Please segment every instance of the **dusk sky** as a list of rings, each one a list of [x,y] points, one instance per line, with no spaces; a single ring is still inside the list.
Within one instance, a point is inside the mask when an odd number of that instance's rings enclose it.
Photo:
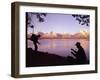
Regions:
[[[34,15],[30,18],[32,18],[31,24],[35,25],[34,26],[34,32],[42,32],[47,33],[51,32],[60,33],[68,33],[73,34],[79,32],[80,32],[80,30],[90,31],[89,30],[89,26],[78,24],[80,23],[76,20],[75,19],[72,15],[68,14],[59,14],[47,13],[47,16],[43,18],[45,18],[45,21],[43,22],[39,22],[36,16],[37,15]],[[31,32],[32,30],[32,28],[28,28],[28,32]]]

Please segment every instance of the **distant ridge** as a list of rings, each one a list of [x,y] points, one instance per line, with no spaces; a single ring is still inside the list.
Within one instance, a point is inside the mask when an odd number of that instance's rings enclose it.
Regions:
[[[89,33],[83,30],[84,31],[81,31],[77,33],[73,34],[65,33],[55,33],[53,32],[47,33],[39,32],[35,34],[40,34],[41,35],[41,39],[89,39]],[[28,38],[32,35],[28,34]]]

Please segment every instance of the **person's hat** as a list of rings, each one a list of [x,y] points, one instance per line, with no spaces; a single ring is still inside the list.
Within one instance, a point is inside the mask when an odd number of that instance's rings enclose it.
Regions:
[[[79,46],[80,46],[80,42],[77,42],[76,45]]]

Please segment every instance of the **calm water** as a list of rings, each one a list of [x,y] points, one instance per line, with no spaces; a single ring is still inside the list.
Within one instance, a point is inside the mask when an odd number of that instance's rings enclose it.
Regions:
[[[40,41],[39,39],[40,45],[38,45],[39,49],[38,50],[43,52],[47,52],[52,54],[56,54],[61,56],[65,56],[64,57],[71,55],[69,56],[73,56],[71,53],[71,48],[75,49],[76,50],[77,50],[76,45],[75,47],[76,42],[80,42],[85,51],[87,57],[89,60],[89,41],[85,39],[41,39]],[[33,41],[28,40],[28,47],[29,47],[33,48],[34,51],[34,47],[34,46],[32,42]]]

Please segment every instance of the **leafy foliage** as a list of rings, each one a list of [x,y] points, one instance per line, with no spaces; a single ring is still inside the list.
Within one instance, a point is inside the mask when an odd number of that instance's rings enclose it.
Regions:
[[[38,17],[39,22],[44,22],[44,18],[46,15],[46,13],[36,13],[37,19]]]
[[[80,23],[78,24],[89,26],[90,22],[90,16],[88,15],[78,15],[74,14],[76,15],[72,15],[75,19],[76,17],[76,20]]]
[[[34,16],[34,14],[37,18],[39,22],[44,22],[44,16],[45,18],[47,14],[45,13],[39,13],[27,12],[26,15],[26,24],[31,26],[28,27],[34,28],[34,24],[31,24],[32,20],[32,16]],[[33,23],[34,23],[34,22],[33,21]]]

